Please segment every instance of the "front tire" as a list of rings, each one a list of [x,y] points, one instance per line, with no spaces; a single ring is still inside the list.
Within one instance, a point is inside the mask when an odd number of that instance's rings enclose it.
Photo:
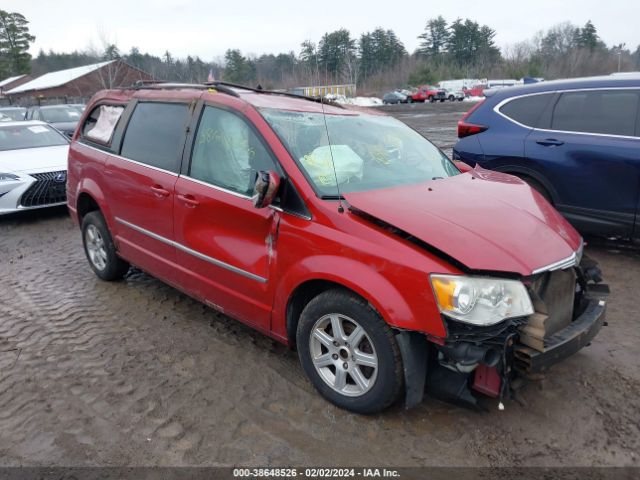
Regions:
[[[92,269],[99,278],[106,281],[111,281],[120,279],[128,272],[130,265],[119,257],[103,216],[99,211],[92,211],[85,215],[82,222],[82,234],[84,250],[90,265]]]
[[[392,329],[365,300],[345,290],[336,289],[323,292],[308,303],[301,314],[296,336],[299,357],[306,374],[322,396],[339,407],[361,414],[371,414],[387,409],[399,396],[403,382],[403,373],[401,357]]]

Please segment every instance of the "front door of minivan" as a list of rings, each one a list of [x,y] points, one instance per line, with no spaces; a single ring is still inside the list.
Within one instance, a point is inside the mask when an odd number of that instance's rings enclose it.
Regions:
[[[175,248],[173,244],[173,204],[174,188],[178,175],[185,139],[185,133],[189,115],[189,105],[181,103],[139,102],[135,106],[125,131],[120,155],[108,155],[105,171],[105,182],[109,190],[108,202],[114,222],[115,235],[118,246],[124,257],[143,269],[169,282],[175,275]]]
[[[555,205],[581,231],[627,237],[632,235],[640,191],[640,139],[637,135],[637,121],[640,98],[640,90],[581,90],[563,92],[551,109],[547,125],[532,131],[527,137],[525,143],[525,156],[547,180],[553,186]]]
[[[211,306],[242,320],[263,331],[268,331],[270,319],[272,296],[269,274],[274,255],[279,212],[271,208],[255,209],[251,197],[256,170],[275,170],[276,163],[258,134],[244,118],[229,110],[204,105],[193,139],[189,169],[176,182],[174,203],[175,233],[178,261],[182,268],[188,290]]]

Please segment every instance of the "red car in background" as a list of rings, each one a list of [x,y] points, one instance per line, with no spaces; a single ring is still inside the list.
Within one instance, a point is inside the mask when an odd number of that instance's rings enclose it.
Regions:
[[[484,90],[488,88],[487,85],[476,85],[471,88],[464,87],[463,90],[466,96],[469,97],[483,97],[484,95]]]
[[[427,101],[432,102],[438,101],[444,102],[447,98],[447,90],[435,87],[423,85],[418,87],[414,93],[408,97],[408,101],[410,98],[410,102],[423,102]]]
[[[124,277],[132,264],[214,308],[297,350],[303,369],[320,394],[338,406],[359,413],[376,413],[403,397],[408,407],[421,403],[425,389],[435,396],[476,406],[475,392],[502,398],[517,375],[533,376],[590,343],[605,321],[605,304],[591,286],[599,279],[596,263],[582,256],[582,238],[544,198],[517,177],[480,169],[462,173],[436,146],[398,120],[375,112],[323,105],[312,99],[215,82],[203,85],[158,84],[99,92],[88,104],[70,145],[67,195],[70,212],[81,229],[86,258],[96,275],[107,282]],[[229,348],[229,361],[244,369],[241,349]]]

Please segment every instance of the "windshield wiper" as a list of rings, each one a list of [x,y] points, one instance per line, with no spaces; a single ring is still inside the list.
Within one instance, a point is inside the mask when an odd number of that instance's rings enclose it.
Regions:
[[[344,197],[341,195],[323,195],[319,197],[322,200],[344,200]]]

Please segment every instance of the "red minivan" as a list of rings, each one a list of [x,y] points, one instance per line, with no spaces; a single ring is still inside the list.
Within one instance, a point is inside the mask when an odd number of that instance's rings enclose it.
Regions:
[[[425,393],[475,406],[481,395],[504,398],[516,377],[537,374],[591,342],[605,321],[604,287],[596,264],[582,255],[583,239],[543,197],[516,177],[478,169],[463,174],[437,147],[401,122],[378,113],[319,103],[312,99],[217,82],[205,85],[151,84],[99,92],[88,105],[70,146],[67,189],[69,210],[82,229],[83,245],[92,270],[104,281],[122,278],[132,265],[280,341],[297,349],[303,369],[319,392],[336,405],[360,413],[378,412],[403,397],[407,407],[420,403]]]

